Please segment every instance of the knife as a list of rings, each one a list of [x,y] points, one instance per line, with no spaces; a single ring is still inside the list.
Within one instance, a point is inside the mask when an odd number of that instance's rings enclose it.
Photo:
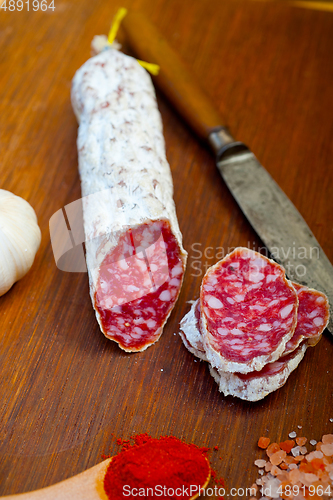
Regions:
[[[273,259],[283,265],[289,278],[303,285],[320,290],[327,295],[330,305],[330,320],[327,328],[333,335],[333,267],[300,213],[282,190],[245,144],[234,139],[228,129],[222,125],[223,121],[216,109],[204,92],[196,83],[190,72],[154,26],[139,12],[129,11],[122,22],[129,43],[140,58],[160,66],[160,73],[154,78],[155,82],[199,137],[207,141],[216,156],[217,166],[221,175],[244,214],[268,249]]]

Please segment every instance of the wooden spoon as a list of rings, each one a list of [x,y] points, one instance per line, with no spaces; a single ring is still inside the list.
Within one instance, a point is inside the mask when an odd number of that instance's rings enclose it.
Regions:
[[[112,459],[112,457],[77,475],[48,487],[30,492],[2,497],[0,499],[9,500],[109,500],[104,490],[103,483],[104,477],[108,466]],[[206,488],[209,482],[211,474],[209,467],[209,475],[202,489]],[[194,500],[199,497],[199,492],[195,495],[188,500]]]

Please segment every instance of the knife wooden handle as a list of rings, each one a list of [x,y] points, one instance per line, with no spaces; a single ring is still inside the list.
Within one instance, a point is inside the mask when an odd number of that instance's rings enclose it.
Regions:
[[[154,77],[154,80],[178,111],[199,136],[205,140],[209,139],[211,133],[223,128],[223,120],[201,88],[195,83],[195,79],[179,58],[176,53],[167,43],[158,31],[141,13],[134,11],[129,11],[122,21],[123,26],[130,44],[139,58],[148,62],[160,65],[160,71],[158,75]]]

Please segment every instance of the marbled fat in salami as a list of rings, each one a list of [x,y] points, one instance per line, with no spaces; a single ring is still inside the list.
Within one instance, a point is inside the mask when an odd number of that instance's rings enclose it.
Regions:
[[[307,339],[309,345],[314,345],[318,342],[323,331],[327,325],[329,320],[329,305],[327,297],[321,292],[293,282],[292,284],[296,291],[299,302],[297,317],[297,325],[293,336],[287,343],[285,348],[284,355],[294,351],[303,340],[303,339]]]
[[[79,164],[83,202],[86,255],[92,301],[101,330],[109,338],[117,342],[122,349],[129,352],[144,350],[158,339],[165,323],[178,297],[184,273],[187,255],[183,248],[173,200],[173,187],[170,169],[166,159],[161,117],[158,110],[153,86],[149,75],[136,60],[110,48],[87,61],[75,74],[72,87],[72,101],[74,110],[79,122],[78,142]]]
[[[203,278],[200,295],[202,337],[207,357],[212,366],[223,371],[245,373],[255,370],[260,370],[266,364],[279,358],[283,352],[286,344],[292,336],[296,327],[298,302],[297,295],[292,285],[286,278],[283,268],[275,262],[254,251],[244,248],[237,248],[214,266],[209,269]]]

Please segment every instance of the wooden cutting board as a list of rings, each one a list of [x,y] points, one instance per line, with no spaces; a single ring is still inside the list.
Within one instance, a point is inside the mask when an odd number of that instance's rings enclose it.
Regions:
[[[307,352],[304,360],[282,388],[256,404],[221,395],[205,364],[198,361],[184,348],[178,334],[179,321],[189,309],[188,301],[197,298],[202,274],[231,248],[241,245],[257,249],[262,246],[220,178],[209,150],[197,140],[159,92],[158,101],[163,118],[167,153],[174,179],[176,205],[185,248],[189,251],[188,267],[181,295],[160,341],[143,353],[128,355],[103,337],[96,322],[89,297],[87,274],[58,271],[53,258],[48,228],[49,218],[59,209],[80,197],[76,147],[77,124],[70,105],[70,87],[73,74],[90,55],[90,41],[95,34],[107,33],[114,13],[121,4],[113,1],[55,0],[55,10],[36,11],[24,9],[19,12],[0,9],[0,186],[28,200],[36,210],[42,232],[42,243],[31,272],[0,299],[1,332],[0,337],[0,495],[13,494],[40,488],[72,476],[99,462],[103,453],[114,455],[117,451],[116,438],[148,431],[153,437],[170,433],[201,446],[220,447],[211,453],[213,466],[225,479],[228,488],[249,487],[257,477],[253,461],[258,457],[256,442],[262,434],[281,441],[293,430],[314,440],[333,430],[332,336],[326,331],[319,345]],[[140,9],[159,29],[189,65],[226,120],[233,135],[248,144],[303,215],[329,258],[333,261],[332,229],[333,225],[333,96],[333,13],[307,10],[278,3],[232,0],[203,2],[199,0],[127,0],[125,6]]]

